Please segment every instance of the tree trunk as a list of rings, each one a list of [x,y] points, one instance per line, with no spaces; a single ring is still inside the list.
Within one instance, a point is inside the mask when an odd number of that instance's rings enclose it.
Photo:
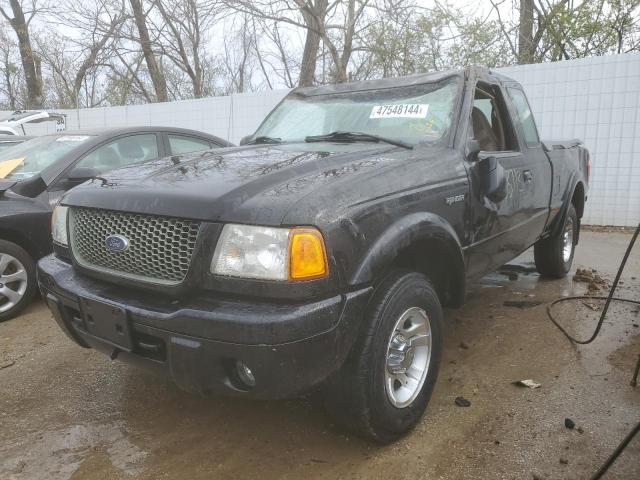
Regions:
[[[518,64],[525,64],[534,63],[534,58],[533,27],[534,19],[533,0],[520,0],[520,13],[519,30],[518,53]]]
[[[10,61],[8,53],[4,57],[5,65],[5,69],[4,69],[6,88],[7,93],[9,102],[9,107],[12,111],[16,111],[16,100],[11,81],[11,72]]]
[[[141,47],[143,52],[149,73],[150,74],[158,102],[166,102],[168,99],[166,80],[163,73],[160,69],[157,62],[151,47],[151,42],[145,20],[141,0],[130,0],[130,2],[139,34]]]
[[[316,16],[303,11],[302,12],[306,24],[309,28],[306,29],[306,36],[302,59],[298,85],[300,87],[312,86],[314,82],[318,52],[320,41],[320,37],[318,32],[321,27]]]
[[[39,65],[35,57],[32,49],[28,27],[21,4],[18,0],[10,0],[10,4],[13,12],[13,17],[10,21],[12,27],[17,35],[21,59],[24,71],[27,90],[27,108],[42,108],[43,104],[43,93],[42,80],[39,71]]]
[[[346,83],[349,79],[347,73],[347,65],[340,59],[335,62],[335,74],[334,79],[335,83]]]

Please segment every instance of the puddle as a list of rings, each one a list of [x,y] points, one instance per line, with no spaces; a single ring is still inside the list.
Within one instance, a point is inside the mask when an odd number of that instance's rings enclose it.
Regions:
[[[75,425],[61,429],[32,434],[21,441],[0,448],[0,478],[11,480],[68,480],[85,461],[97,452],[105,452],[114,469],[131,476],[140,474],[147,454],[128,440],[123,431],[124,422],[115,422],[111,424],[95,424]]]

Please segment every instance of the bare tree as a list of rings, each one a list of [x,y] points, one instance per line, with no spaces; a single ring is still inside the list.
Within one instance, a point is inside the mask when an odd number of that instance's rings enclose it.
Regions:
[[[274,22],[277,29],[277,23],[285,23],[305,30],[305,38],[297,84],[301,86],[311,86],[314,82],[320,41],[325,28],[325,23],[329,6],[329,0],[279,0],[275,1],[265,0],[228,0],[227,4],[231,7],[264,20],[270,20]],[[283,48],[282,38],[276,29],[274,36],[278,47]],[[286,73],[290,73],[288,67]]]
[[[23,6],[22,0],[8,0],[12,12],[12,16],[10,16],[5,6],[0,6],[0,13],[9,23],[13,29],[17,37],[19,46],[20,55],[25,77],[28,96],[27,97],[27,108],[41,108],[44,102],[43,89],[40,61],[33,52],[29,27],[32,20],[39,10],[38,0],[31,0],[30,10],[25,10]]]
[[[640,0],[614,0],[611,6],[612,12],[606,26],[608,27],[616,41],[615,49],[616,53],[626,53],[640,50]]]
[[[115,46],[120,39],[120,30],[127,17],[124,5],[120,0],[99,0],[89,4],[80,0],[68,0],[54,16],[67,29],[72,26],[76,34],[68,38],[57,34],[53,38],[49,35],[43,39],[37,39],[36,44],[45,63],[51,70],[52,80],[56,89],[59,105],[72,107],[87,106],[97,106],[103,99],[93,96],[96,92],[94,77],[100,76],[105,69],[109,69]],[[90,95],[84,95],[82,102],[80,93],[83,90]],[[92,89],[86,89],[90,84]]]
[[[518,52],[518,63],[522,64],[529,63],[533,63],[534,59],[533,31],[534,19],[534,9],[533,0],[520,0],[520,10]]]
[[[278,22],[289,24],[306,30],[306,36],[298,82],[299,86],[308,86],[314,82],[320,42],[326,47],[333,62],[333,80],[338,83],[348,81],[348,70],[349,62],[354,51],[354,39],[357,32],[359,22],[363,19],[365,11],[371,0],[282,0],[273,2],[268,0],[228,0],[227,3],[238,10]]]
[[[309,86],[314,83],[315,73],[317,62],[318,50],[327,14],[328,4],[328,0],[315,0],[301,1],[297,0],[296,3],[304,20],[306,28],[306,36],[300,69],[299,82],[299,86]]]
[[[264,77],[264,84],[271,90],[279,82],[287,88],[293,88],[298,85],[300,65],[302,58],[299,54],[299,50],[294,46],[288,32],[282,32],[280,22],[252,15],[251,19],[254,41],[255,56]]]
[[[164,56],[189,77],[192,85],[192,97],[199,98],[210,92],[210,78],[209,61],[206,45],[211,30],[215,25],[222,12],[222,3],[216,0],[154,0],[154,5],[160,16],[153,24],[159,40],[158,47]]]
[[[225,70],[225,77],[227,84],[225,88],[225,93],[229,94],[235,92],[241,93],[251,89],[252,63],[252,57],[256,50],[256,36],[249,14],[243,14],[240,18],[240,27],[233,35],[225,35],[224,46],[224,52],[222,56]]]
[[[130,103],[150,103],[154,101],[154,96],[150,89],[151,85],[146,85],[144,68],[145,58],[141,52],[126,56],[119,48],[114,50],[118,62],[113,62],[109,65],[110,71],[107,75],[106,99],[111,104],[122,105]]]
[[[21,100],[20,95],[22,75],[16,60],[18,56],[17,51],[17,46],[14,41],[7,36],[1,25],[0,28],[0,74],[1,78],[0,91],[6,99],[6,103],[3,107],[15,110],[20,106]]]
[[[640,46],[640,0],[594,0],[577,2],[572,0],[518,0],[517,17],[509,14],[509,2],[505,0],[490,0],[504,37],[508,43],[514,57],[518,63],[535,63],[545,61],[554,61],[638,50]]]
[[[0,104],[7,108],[55,106],[88,106],[151,102],[237,92],[400,75],[462,66],[472,63],[494,66],[557,60],[640,50],[640,0],[491,0],[491,9],[456,8],[446,0],[269,0],[73,0],[59,0],[55,9],[48,9],[48,0],[0,0]]]
[[[132,9],[133,15],[137,29],[139,41],[155,91],[157,101],[164,102],[168,100],[166,80],[163,72],[159,66],[152,48],[153,47],[146,22],[147,12],[144,11],[142,2],[144,0],[129,0]]]
[[[261,49],[258,44],[262,40],[258,32],[257,24],[256,20],[253,16],[250,20],[252,36],[253,40],[253,48],[257,62],[264,77],[264,81],[270,90],[274,88],[270,78],[270,74],[267,70],[267,64],[262,53]]]

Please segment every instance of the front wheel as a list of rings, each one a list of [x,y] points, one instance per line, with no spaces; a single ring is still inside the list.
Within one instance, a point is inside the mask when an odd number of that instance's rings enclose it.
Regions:
[[[396,271],[380,283],[376,289],[361,332],[347,360],[340,371],[328,380],[326,387],[326,401],[329,411],[345,426],[358,434],[383,443],[389,443],[396,440],[409,431],[419,422],[426,408],[436,382],[442,350],[442,309],[436,292],[429,280],[422,274],[410,272]]]
[[[32,257],[21,247],[11,242],[0,240],[0,322],[14,317],[25,307],[30,303],[36,292],[36,282],[35,263]]]
[[[578,237],[579,226],[579,222],[575,208],[572,203],[570,204],[565,218],[565,222],[561,231],[557,235],[538,241],[534,246],[534,257],[537,271],[544,277],[555,278],[564,278],[571,268],[575,251],[575,244]]]

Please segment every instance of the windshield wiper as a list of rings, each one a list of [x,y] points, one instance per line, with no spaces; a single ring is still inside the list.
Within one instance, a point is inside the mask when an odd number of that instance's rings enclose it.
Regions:
[[[328,134],[322,135],[307,136],[304,141],[308,142],[339,141],[346,142],[382,142],[408,149],[414,149],[411,144],[401,141],[373,134],[358,132],[335,131]]]
[[[246,145],[257,144],[277,144],[282,143],[282,142],[281,138],[278,138],[266,136],[259,136],[255,138],[246,143]]]

